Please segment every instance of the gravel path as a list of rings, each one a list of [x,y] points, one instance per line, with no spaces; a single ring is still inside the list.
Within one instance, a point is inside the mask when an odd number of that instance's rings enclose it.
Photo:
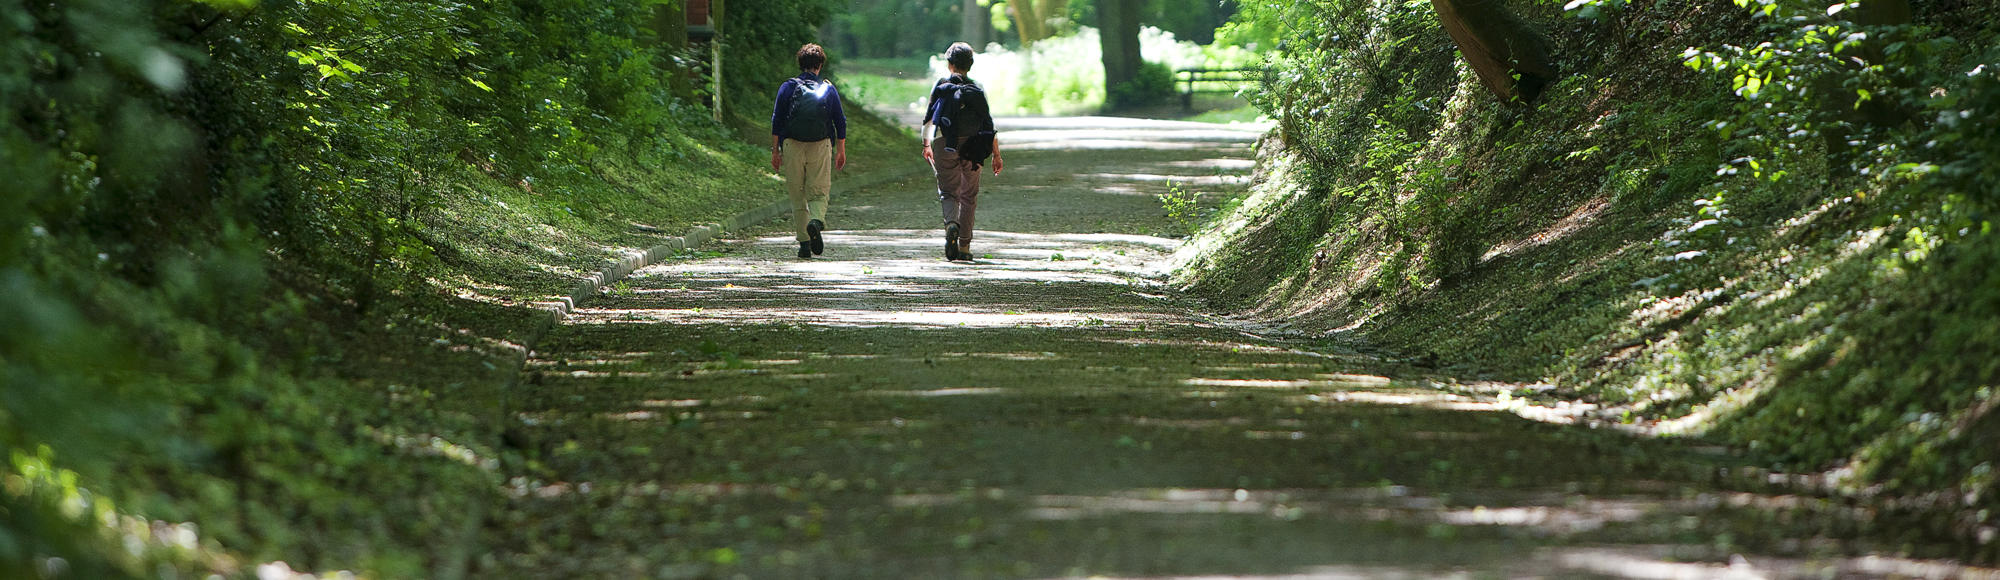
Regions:
[[[536,460],[513,473],[509,503],[490,519],[480,578],[879,578],[1230,577],[1234,578],[1823,577],[1800,560],[1760,558],[1729,565],[1731,553],[1793,537],[1755,508],[1768,497],[1710,491],[1720,461],[1683,446],[1531,421],[1394,377],[1370,357],[1306,352],[1202,315],[1160,283],[1176,240],[1154,236],[1172,229],[1155,198],[1172,179],[1224,194],[1248,172],[1251,132],[1232,127],[1088,119],[1010,120],[1002,135],[1010,166],[984,188],[975,264],[943,262],[935,197],[927,176],[835,198],[825,257],[800,261],[784,227],[724,243],[723,250],[649,267],[586,307],[544,342],[520,396],[512,441]]]

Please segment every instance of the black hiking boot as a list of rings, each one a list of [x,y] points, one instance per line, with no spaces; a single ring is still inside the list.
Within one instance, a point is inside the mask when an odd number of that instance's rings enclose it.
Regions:
[[[800,241],[799,244],[798,257],[807,259],[812,258],[814,252],[811,250],[812,243],[807,241]]]
[[[954,261],[960,258],[958,251],[958,239],[960,230],[960,226],[955,223],[947,223],[945,230],[945,242],[944,255],[948,261]]]
[[[823,253],[824,247],[824,241],[821,233],[825,228],[821,220],[815,219],[809,221],[807,229],[810,239],[810,253],[813,255],[819,255]]]

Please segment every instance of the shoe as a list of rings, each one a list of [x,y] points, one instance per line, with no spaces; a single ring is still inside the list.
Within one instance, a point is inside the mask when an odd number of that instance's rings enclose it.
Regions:
[[[947,223],[945,230],[945,242],[944,255],[948,261],[953,261],[958,260],[960,256],[957,251],[960,228],[958,224],[954,223]]]
[[[970,239],[961,239],[957,251],[960,258],[965,261],[975,261],[975,257],[970,248]]]
[[[809,221],[807,229],[810,239],[810,252],[814,255],[819,255],[823,253],[824,245],[824,241],[821,233],[825,228],[821,220],[814,219]]]
[[[808,259],[812,257],[813,253],[811,249],[811,242],[801,241],[799,244],[799,249],[797,255],[800,258],[804,258]]]

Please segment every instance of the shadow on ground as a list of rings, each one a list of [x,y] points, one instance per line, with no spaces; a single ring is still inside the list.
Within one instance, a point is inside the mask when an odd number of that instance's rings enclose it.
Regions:
[[[1437,391],[1362,353],[1308,353],[1251,328],[1208,317],[1157,282],[1177,241],[1143,234],[1161,223],[1151,216],[1097,233],[1133,207],[1127,195],[1075,176],[1104,160],[1072,151],[1022,151],[1018,172],[989,186],[992,230],[977,239],[977,263],[947,263],[921,180],[834,200],[844,210],[829,236],[828,255],[801,261],[787,232],[735,240],[723,252],[650,267],[585,308],[543,342],[509,408],[508,443],[527,459],[510,465],[509,502],[490,520],[480,574],[504,578],[1047,578],[1051,577],[1412,578],[1819,578],[1918,575],[1909,561],[1844,558],[1860,550],[1923,540],[1928,532],[1820,499],[1729,491],[1733,457],[1713,448],[1525,420],[1493,404]],[[1241,158],[1217,148],[1144,152],[1150,164]],[[1165,184],[1137,178],[1113,181],[1138,192],[1159,191]],[[1845,540],[1874,530],[1874,543]]]

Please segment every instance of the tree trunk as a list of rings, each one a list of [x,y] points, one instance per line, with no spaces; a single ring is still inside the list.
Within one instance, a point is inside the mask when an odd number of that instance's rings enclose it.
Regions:
[[[1053,20],[1068,15],[1068,0],[1009,0],[1008,4],[1013,10],[1022,44],[1027,45],[1054,35],[1055,29],[1051,24]]]
[[[1046,37],[1042,21],[1038,14],[1033,0],[1011,0],[1007,3],[1013,11],[1017,29],[1022,45],[1029,45]]]
[[[1503,101],[1532,101],[1546,85],[1559,77],[1550,56],[1549,43],[1545,36],[1507,9],[1503,0],[1430,0],[1441,22],[1464,58],[1487,88]]]
[[[660,46],[674,50],[684,48],[688,41],[686,15],[683,2],[664,2],[652,6],[652,12],[647,22],[647,27],[656,46]]]
[[[689,42],[684,2],[666,2],[653,5],[651,17],[646,22],[656,49],[670,54],[685,50]],[[698,101],[693,81],[696,72],[676,65],[668,59],[662,65],[673,72],[666,77],[669,91],[675,96],[688,101]]]
[[[991,25],[991,14],[986,8],[979,5],[978,0],[963,0],[962,5],[961,40],[978,50],[983,50],[989,42],[986,32]]]
[[[1120,103],[1110,102],[1120,86],[1135,80],[1142,63],[1139,41],[1141,0],[1098,0],[1098,12],[1100,39],[1105,76],[1105,84],[1108,107],[1116,107]]]
[[[1058,19],[1066,19],[1068,14],[1068,0],[1037,0],[1037,13],[1043,24],[1042,28],[1045,38],[1055,35],[1057,31],[1052,23]]]
[[[1857,13],[1853,18],[1855,23],[1865,25],[1895,25],[1908,24],[1912,21],[1913,15],[1909,0],[1863,0],[1857,9]]]
[[[1917,116],[1916,110],[1888,99],[1871,99],[1863,102],[1857,93],[1839,85],[1838,76],[1823,76],[1812,80],[1814,87],[1826,96],[1821,104],[1822,110],[1840,116],[1853,125],[1896,126]],[[1912,23],[1913,16],[1908,0],[1862,0],[1852,14],[1840,14],[1835,16],[1848,18],[1856,24],[1867,26],[1902,25]],[[1855,149],[1850,145],[1851,133],[1847,127],[1835,125],[1826,128],[1822,134],[1831,169],[1829,179],[1853,174],[1852,162]],[[1883,63],[1886,59],[1884,40],[1879,37],[1872,37],[1840,54],[1869,63]]]

